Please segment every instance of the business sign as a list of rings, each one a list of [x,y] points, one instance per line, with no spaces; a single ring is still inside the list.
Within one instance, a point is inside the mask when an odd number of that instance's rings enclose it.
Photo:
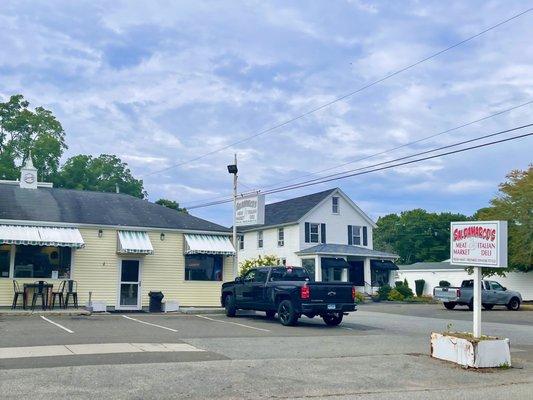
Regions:
[[[245,197],[237,198],[235,210],[235,226],[244,226],[264,224],[265,212],[265,195],[254,195]]]
[[[507,221],[472,221],[470,222],[451,222],[450,259],[450,264],[454,265],[475,266],[498,268],[507,268]]]

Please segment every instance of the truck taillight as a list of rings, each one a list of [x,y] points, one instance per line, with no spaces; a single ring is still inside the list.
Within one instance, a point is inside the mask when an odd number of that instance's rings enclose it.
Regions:
[[[305,285],[301,287],[300,291],[300,295],[301,299],[309,299],[310,297],[310,290],[309,286],[306,285],[308,284],[303,284]]]
[[[461,295],[461,290],[459,289],[457,289],[457,294],[455,295],[459,298]]]
[[[354,300],[355,302],[356,296],[356,287],[354,286],[352,286],[352,300]]]

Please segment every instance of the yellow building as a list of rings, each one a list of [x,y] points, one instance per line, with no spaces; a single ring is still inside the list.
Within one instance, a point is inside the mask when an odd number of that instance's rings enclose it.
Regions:
[[[223,281],[233,280],[233,250],[228,229],[214,223],[124,194],[94,192],[52,188],[50,184],[36,182],[37,174],[30,161],[23,169],[20,181],[0,181],[0,306],[12,306],[15,280],[22,290],[25,284],[43,281],[53,285],[53,291],[57,290],[62,280],[76,280],[80,306],[88,301],[90,293],[93,301],[105,301],[108,309],[137,310],[148,306],[150,291],[162,291],[166,300],[174,300],[185,306],[220,306],[220,288]]]

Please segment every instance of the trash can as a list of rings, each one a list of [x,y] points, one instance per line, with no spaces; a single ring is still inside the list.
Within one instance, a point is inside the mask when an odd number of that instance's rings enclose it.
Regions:
[[[164,294],[160,291],[150,291],[148,294],[150,299],[149,304],[149,312],[162,312],[162,299],[164,298]]]

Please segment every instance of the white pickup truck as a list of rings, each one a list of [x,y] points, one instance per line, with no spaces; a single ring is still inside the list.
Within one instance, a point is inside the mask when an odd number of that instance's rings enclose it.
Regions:
[[[482,305],[486,310],[490,310],[496,305],[504,305],[510,310],[514,311],[519,310],[522,298],[519,292],[508,290],[495,281],[482,280]],[[434,298],[443,302],[445,308],[451,310],[457,305],[467,305],[471,311],[473,308],[473,280],[464,280],[460,287],[453,287],[439,286],[434,288],[433,293]]]

